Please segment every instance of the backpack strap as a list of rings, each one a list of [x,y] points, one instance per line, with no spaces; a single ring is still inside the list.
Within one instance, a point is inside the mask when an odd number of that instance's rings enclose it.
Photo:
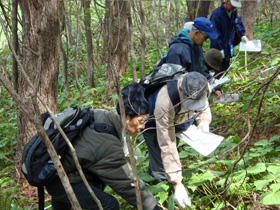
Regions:
[[[181,106],[182,105],[178,105],[177,107],[175,107],[180,101],[180,97],[179,92],[177,87],[178,81],[176,80],[172,80],[174,81],[168,81],[167,84],[168,93],[173,105],[175,108],[175,115],[180,112]],[[196,116],[195,114],[191,119],[188,120],[188,122],[183,123],[175,125],[175,132],[181,132],[185,130],[191,125],[194,123],[194,120]]]
[[[177,80],[167,81],[167,86],[168,94],[170,98],[173,105],[173,106],[177,105],[180,101],[180,97],[179,92],[177,86],[178,82]],[[175,106],[175,114],[177,114],[180,110],[180,106],[179,104],[176,108]]]
[[[169,81],[165,84],[167,84],[168,94],[170,98],[173,105],[174,106],[180,102],[180,98],[177,86],[177,80],[171,80],[173,81]],[[161,87],[158,89],[153,93],[149,96],[148,101],[150,105],[150,112],[149,117],[154,118],[154,113],[155,105],[158,94],[162,87]],[[154,127],[156,126],[155,120],[151,120],[147,122],[145,128]],[[179,106],[175,108],[175,114],[179,112],[180,110],[180,106]],[[153,132],[156,130],[149,130],[145,132]]]

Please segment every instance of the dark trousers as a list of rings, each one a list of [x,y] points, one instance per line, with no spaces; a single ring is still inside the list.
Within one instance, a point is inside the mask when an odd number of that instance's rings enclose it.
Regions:
[[[224,58],[223,61],[221,65],[220,66],[219,72],[216,73],[216,75],[219,74],[217,78],[220,79],[218,78],[222,78],[221,77],[228,68],[230,65],[230,60],[226,60]]]
[[[148,149],[149,157],[149,166],[147,172],[157,180],[159,181],[166,180],[167,180],[167,177],[166,177],[164,168],[161,156],[161,151],[159,145],[158,146],[157,136],[156,132],[144,132],[143,135]]]
[[[155,182],[154,183],[160,182],[164,180],[167,180],[167,178],[163,164],[163,162],[161,156],[161,150],[158,143],[156,131],[154,132],[144,132],[143,135],[148,149],[149,157],[149,166],[147,172],[149,174],[155,178]],[[177,146],[179,141],[179,140],[176,136]]]
[[[48,192],[52,197],[51,199],[52,209],[55,210],[71,210],[71,204],[62,185],[60,181],[57,181],[52,184],[46,187]],[[96,203],[90,194],[83,182],[81,182],[76,184],[72,184],[72,187],[75,194],[83,210],[84,209],[97,210],[99,209]],[[89,183],[92,189],[96,196],[99,200],[104,210],[119,210],[119,205],[117,199],[110,195],[95,187],[94,187],[92,183]]]

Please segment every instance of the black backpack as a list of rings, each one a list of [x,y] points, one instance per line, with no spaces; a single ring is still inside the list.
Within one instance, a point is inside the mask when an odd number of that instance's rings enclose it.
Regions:
[[[158,66],[148,73],[145,78],[140,81],[140,83],[145,89],[145,97],[148,99],[150,95],[154,93],[155,91],[159,89],[169,81],[177,80],[187,73],[186,69],[182,66],[177,64],[165,63],[160,66]]]
[[[47,185],[57,177],[56,170],[44,143],[38,133],[33,136],[25,146],[23,151],[22,158],[22,163],[21,167],[24,175],[30,185],[38,187],[39,203],[39,210],[44,209],[44,189],[43,187]],[[111,126],[104,124],[98,123],[94,123],[94,111],[89,108],[84,108],[86,109],[82,110],[77,105],[76,107],[67,109],[62,112],[55,115],[56,119],[67,136],[70,141],[72,141],[78,137],[87,126],[94,126],[95,131],[107,133],[117,136],[115,129]],[[52,143],[59,157],[61,158],[65,152],[68,147],[68,145],[62,136],[54,123],[47,112],[41,115],[44,128]]]

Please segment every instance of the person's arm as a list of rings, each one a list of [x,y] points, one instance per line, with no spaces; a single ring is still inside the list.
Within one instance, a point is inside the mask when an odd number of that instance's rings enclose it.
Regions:
[[[80,154],[80,161],[84,169],[86,169],[87,173],[91,173],[98,177],[101,181],[107,185],[109,185],[112,189],[129,203],[134,206],[137,206],[137,202],[135,188],[133,182],[133,177],[132,172],[130,166],[126,160],[123,151],[121,141],[115,137],[109,134],[100,134],[93,130],[88,133],[83,135],[90,136],[95,136],[94,141],[90,138],[87,142],[87,145],[83,147],[88,149],[84,154]],[[143,209],[147,210],[151,210],[155,208],[157,204],[157,200],[150,191],[145,188],[145,184],[140,180],[141,195],[142,199]]]
[[[216,12],[214,13],[213,13],[210,19],[213,25],[215,31],[218,36],[218,38],[216,39],[211,39],[211,48],[214,48],[220,50],[224,50],[222,46],[223,46],[222,35],[222,27],[226,27],[224,26],[222,26],[222,22],[221,18],[224,18],[222,17],[220,12]]]
[[[166,59],[166,63],[170,63],[180,65],[186,68],[187,72],[190,67],[192,63],[189,47],[187,44],[180,43],[176,43],[176,44],[171,45],[168,51]]]
[[[162,106],[156,106],[154,113],[156,121],[157,133],[157,139],[159,146],[161,150],[161,155],[164,168],[169,182],[174,185],[181,184],[182,178],[182,170],[179,156],[177,148],[175,132],[174,121],[174,117],[175,113],[171,102],[166,100],[167,106],[160,105]]]
[[[241,17],[237,15],[236,19],[235,20],[236,25],[238,30],[240,34],[240,36],[245,36],[246,32],[245,25],[244,27],[243,22],[241,18],[239,18]]]

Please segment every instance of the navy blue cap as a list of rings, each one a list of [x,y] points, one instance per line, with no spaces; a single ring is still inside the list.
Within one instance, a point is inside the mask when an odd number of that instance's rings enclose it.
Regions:
[[[215,33],[214,28],[212,22],[208,19],[204,17],[199,17],[194,20],[194,24],[193,25],[199,30],[203,31],[212,39],[217,39],[218,37],[219,36]]]

